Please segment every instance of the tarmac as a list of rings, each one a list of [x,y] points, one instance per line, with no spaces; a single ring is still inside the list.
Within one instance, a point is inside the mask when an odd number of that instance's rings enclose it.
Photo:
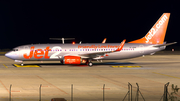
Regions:
[[[171,87],[172,84],[176,85],[180,88],[180,55],[175,55],[170,54],[168,55],[147,55],[147,56],[130,59],[122,60],[109,60],[101,62],[94,62],[93,68],[86,65],[63,65],[58,61],[30,61],[24,62],[26,67],[18,67],[13,64],[18,64],[20,63],[15,63],[14,60],[9,59],[4,56],[0,56],[0,101],[18,101],[39,101],[37,100],[46,101],[50,101],[51,98],[64,98],[69,101],[104,101],[122,101],[128,91],[128,81],[132,86],[132,97],[133,101],[135,100],[137,92],[137,87],[136,83],[138,83],[141,94],[139,92],[139,101],[143,101],[142,95],[146,101],[160,101],[160,100],[164,93],[164,85],[169,82],[168,90],[169,94],[172,92]],[[178,92],[176,96],[180,101],[180,93]],[[124,101],[128,101],[128,96],[127,96]],[[9,88],[12,83],[11,89]],[[33,65],[37,65],[34,68]],[[40,84],[42,85],[40,90]]]

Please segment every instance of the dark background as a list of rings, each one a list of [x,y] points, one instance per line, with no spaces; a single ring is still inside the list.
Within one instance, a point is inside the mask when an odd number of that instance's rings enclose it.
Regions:
[[[178,0],[172,0],[168,2],[166,0],[162,1],[148,1],[144,0],[144,3],[142,0],[138,2],[137,0],[132,1],[128,0],[120,2],[104,1],[93,1],[93,2],[85,0],[85,1],[64,2],[48,1],[29,1],[26,0],[22,1],[0,1],[0,49],[8,48],[12,48],[18,46],[26,44],[47,43],[61,43],[61,41],[48,40],[51,38],[60,38],[64,37],[66,38],[71,37],[75,38],[77,44],[80,40],[84,43],[101,43],[104,38],[107,38],[107,43],[120,43],[123,39],[127,39],[127,42],[135,40],[143,37],[150,29],[163,13],[170,12],[171,14],[167,31],[165,41],[170,42],[178,42],[180,37],[180,8]],[[175,44],[177,45],[172,45],[177,47],[180,44]],[[73,41],[65,41],[65,43],[71,42]]]

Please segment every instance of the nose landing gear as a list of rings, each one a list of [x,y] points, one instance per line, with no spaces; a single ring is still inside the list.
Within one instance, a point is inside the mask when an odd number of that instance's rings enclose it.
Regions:
[[[21,66],[23,66],[24,65],[22,61]]]

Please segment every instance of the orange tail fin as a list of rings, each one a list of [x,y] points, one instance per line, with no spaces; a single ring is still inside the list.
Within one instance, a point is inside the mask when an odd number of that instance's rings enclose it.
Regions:
[[[163,13],[163,14],[159,19],[150,30],[143,38],[129,42],[130,43],[140,43],[155,44],[163,44],[165,36],[168,23],[170,15],[170,13]]]

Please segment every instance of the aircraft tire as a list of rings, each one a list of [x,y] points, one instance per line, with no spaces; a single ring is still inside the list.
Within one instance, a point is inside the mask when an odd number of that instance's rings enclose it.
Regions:
[[[88,66],[92,67],[94,65],[92,64],[94,63],[90,62],[89,61]]]
[[[25,64],[21,63],[21,67],[22,66]]]

